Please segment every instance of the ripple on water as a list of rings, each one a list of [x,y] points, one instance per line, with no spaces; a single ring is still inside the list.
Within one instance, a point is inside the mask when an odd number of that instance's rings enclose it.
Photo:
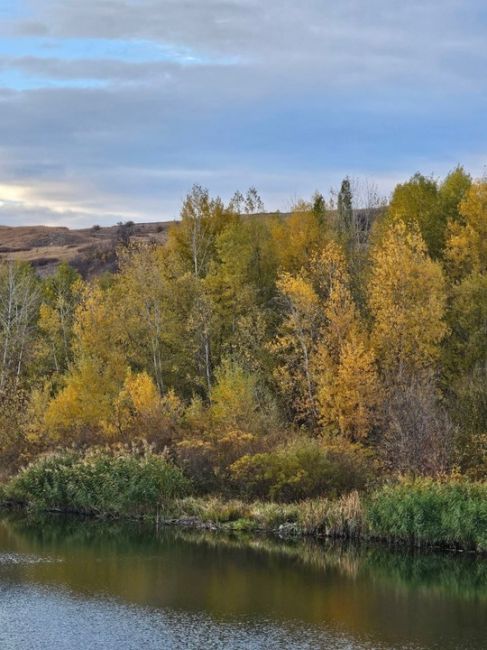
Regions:
[[[280,625],[270,621],[241,620],[223,621],[211,618],[203,614],[170,610],[163,611],[125,605],[114,601],[82,598],[58,591],[54,592],[48,589],[19,586],[13,586],[6,589],[0,589],[0,647],[5,650],[75,650],[88,648],[92,650],[182,650],[309,650],[364,650],[379,647],[357,642],[325,630],[290,624]]]
[[[14,553],[0,553],[0,566],[21,565],[31,564],[52,563],[61,561],[61,560],[48,557],[42,557],[38,556]]]

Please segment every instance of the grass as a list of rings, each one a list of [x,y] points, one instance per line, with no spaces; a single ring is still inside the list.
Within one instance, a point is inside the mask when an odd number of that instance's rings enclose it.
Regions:
[[[54,510],[104,516],[131,516],[154,515],[169,502],[189,491],[189,483],[180,470],[169,462],[165,457],[152,453],[148,448],[142,451],[121,449],[117,454],[97,449],[83,454],[68,452],[41,457],[22,471],[3,488],[3,499],[37,510]]]
[[[371,531],[375,536],[420,547],[435,545],[487,552],[487,484],[467,482],[463,480],[435,481],[431,479],[418,479],[414,481],[406,480],[394,485],[385,486],[370,498],[367,508],[367,517]]]
[[[116,453],[100,450],[93,450],[84,454],[69,452],[40,458],[0,488],[0,502],[10,501],[37,510],[56,510],[89,514],[107,517],[156,517],[162,523],[223,530],[273,532],[285,536],[302,536],[350,539],[379,539],[392,544],[400,543],[415,547],[437,546],[483,552],[487,552],[487,485],[453,478],[442,481],[428,479],[402,480],[375,490],[372,494],[352,492],[337,498],[317,498],[288,503],[227,499],[217,496],[198,497],[188,496],[191,486],[180,470],[165,458],[146,449],[142,450],[122,450]]]

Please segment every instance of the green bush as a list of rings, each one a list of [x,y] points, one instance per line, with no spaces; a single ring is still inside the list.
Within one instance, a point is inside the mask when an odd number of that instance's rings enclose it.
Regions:
[[[115,453],[102,450],[93,450],[83,455],[72,452],[67,452],[41,457],[18,474],[6,487],[6,494],[10,499],[40,510],[56,509],[84,513],[110,515],[125,514],[129,515],[154,512],[169,501],[187,493],[189,485],[180,470],[163,457],[146,450],[143,454],[126,450]]]
[[[231,473],[236,485],[240,485],[242,493],[248,498],[269,499],[279,501],[292,501],[319,496],[336,496],[357,489],[364,489],[372,475],[372,466],[367,454],[361,447],[344,442],[339,445],[332,445],[311,439],[298,439],[271,452],[243,456],[231,466]]]
[[[385,486],[372,495],[367,504],[367,516],[372,534],[392,540],[403,541],[419,546],[435,544],[487,551],[487,484],[470,482],[452,479],[442,482],[429,479],[418,479],[414,480],[404,480],[395,485]]]

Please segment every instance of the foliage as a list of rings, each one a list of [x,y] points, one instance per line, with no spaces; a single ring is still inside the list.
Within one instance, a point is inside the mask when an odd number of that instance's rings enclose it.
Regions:
[[[332,496],[356,489],[364,488],[371,476],[372,468],[367,454],[358,446],[345,443],[333,445],[310,439],[294,441],[273,451],[243,456],[231,466],[232,479],[237,482],[246,496],[281,501],[292,501],[320,495]]]
[[[474,479],[485,480],[487,464],[487,337],[487,186],[486,179],[474,180],[459,166],[442,181],[418,174],[396,188],[387,209],[374,188],[346,177],[338,192],[296,201],[289,214],[262,214],[263,204],[255,188],[236,193],[228,204],[196,184],[183,202],[180,221],[169,227],[167,238],[140,245],[132,235],[140,229],[130,222],[113,230],[118,245],[112,273],[85,280],[64,263],[52,275],[39,277],[28,264],[0,263],[0,477],[7,477],[43,453],[60,448],[85,449],[90,446],[148,440],[158,452],[164,450],[191,479],[195,493],[292,500],[346,493],[377,480],[380,471],[370,458],[380,459],[380,470],[389,479],[401,473],[437,477],[454,470]],[[249,516],[242,514],[240,526],[248,525]]]
[[[439,346],[447,331],[444,319],[446,299],[445,283],[441,266],[428,257],[423,239],[415,227],[408,228],[402,221],[395,221],[387,230],[381,242],[372,252],[372,266],[369,287],[369,305],[373,318],[372,340],[382,367],[390,373],[400,367],[414,370],[429,366],[438,359],[440,352]]]
[[[473,272],[480,273],[487,273],[487,181],[483,180],[472,185],[459,206],[460,219],[451,223],[449,231],[446,254],[449,271],[453,277],[460,278]]]
[[[179,469],[174,466],[163,456],[155,455],[148,447],[141,450],[124,448],[114,451],[95,448],[84,454],[68,451],[41,457],[23,470],[6,487],[6,497],[35,509],[54,509],[109,516],[153,513],[169,501],[186,493],[190,486]]]
[[[367,514],[372,533],[393,540],[405,542],[419,546],[431,544],[458,546],[469,549],[487,551],[487,487],[485,483],[475,483],[454,479],[442,482],[429,479],[417,479],[413,481],[405,479],[399,483],[385,486],[373,495],[367,505]]]

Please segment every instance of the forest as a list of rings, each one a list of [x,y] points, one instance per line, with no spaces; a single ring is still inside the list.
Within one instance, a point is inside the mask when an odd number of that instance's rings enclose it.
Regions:
[[[122,226],[116,252],[116,271],[85,280],[68,264],[61,264],[53,275],[41,279],[28,264],[2,262],[0,269],[0,475],[6,480],[26,466],[67,450],[72,454],[152,454],[175,467],[194,495],[282,502],[367,491],[402,477],[427,481],[481,483],[487,475],[487,179],[474,180],[461,166],[441,180],[419,174],[396,186],[389,201],[382,200],[372,185],[364,188],[346,178],[337,193],[296,202],[289,215],[267,214],[256,190],[236,194],[228,204],[195,185],[182,204],[180,219],[171,226],[165,242],[131,243],[130,225]]]

